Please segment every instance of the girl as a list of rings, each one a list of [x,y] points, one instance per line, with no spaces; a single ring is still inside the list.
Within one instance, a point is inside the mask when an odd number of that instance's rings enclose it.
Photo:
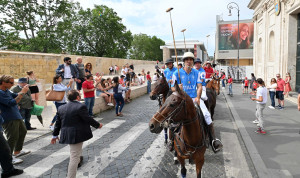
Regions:
[[[113,80],[114,84],[113,82],[113,90],[114,96],[113,94],[116,104],[116,116],[121,116],[119,117],[123,116],[122,111],[124,104],[124,99],[122,95],[123,90],[124,91],[127,91],[127,88],[122,86],[123,85],[119,84],[119,77],[114,77]]]
[[[148,95],[151,91],[151,85],[152,79],[151,81],[150,71],[148,71],[146,76],[147,82],[147,93]]]
[[[30,88],[32,100],[34,100],[37,105],[39,105],[39,101],[38,103],[39,97],[39,89],[36,83],[36,82],[40,82],[39,81],[35,76],[33,71],[30,71],[26,72],[28,76],[27,75],[27,79],[29,86],[29,90]]]
[[[93,74],[92,73],[92,64],[89,62],[85,64],[85,72],[86,76],[89,75]]]
[[[286,72],[285,85],[285,90],[284,91],[287,98],[289,95],[289,93],[291,90],[290,82],[291,78],[289,71],[287,74]]]
[[[109,93],[106,91],[111,88],[112,88],[112,86],[110,87],[106,87],[105,82],[106,84],[106,79],[101,79],[100,83],[99,83],[95,86],[97,87],[96,91],[96,95],[97,97],[99,96],[103,97],[105,101],[108,106],[114,106],[112,102],[111,101],[111,97]]]
[[[227,95],[233,96],[232,87],[233,81],[230,74],[229,76],[228,74],[228,80],[229,90],[229,94]]]
[[[277,82],[275,78],[272,78],[270,84],[271,85],[267,88],[269,89],[269,93],[271,101],[271,105],[268,107],[271,109],[275,109],[275,97],[277,85]]]

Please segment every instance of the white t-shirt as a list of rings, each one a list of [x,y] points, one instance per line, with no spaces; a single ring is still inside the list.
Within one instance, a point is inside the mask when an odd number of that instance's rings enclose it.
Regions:
[[[158,80],[157,75],[153,75],[153,81],[157,81]]]
[[[126,73],[125,69],[122,69],[121,72],[121,74],[125,76],[126,74]]]
[[[262,104],[268,103],[267,102],[267,88],[265,87],[258,87],[257,90],[256,99],[260,99],[259,98],[261,95],[263,97],[263,101],[261,102],[257,101],[257,103]]]
[[[277,83],[273,83],[269,88],[270,88],[269,91],[271,91],[275,92],[277,87]]]

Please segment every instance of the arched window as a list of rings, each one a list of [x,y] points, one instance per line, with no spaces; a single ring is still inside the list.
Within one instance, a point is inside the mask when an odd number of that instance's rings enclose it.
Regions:
[[[269,48],[268,53],[269,51],[268,57],[268,61],[274,61],[275,59],[275,36],[273,31],[271,31],[269,37]]]

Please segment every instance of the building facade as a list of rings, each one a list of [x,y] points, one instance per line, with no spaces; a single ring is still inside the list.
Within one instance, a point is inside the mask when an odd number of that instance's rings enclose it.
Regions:
[[[254,24],[254,49],[253,54],[254,59],[253,62],[255,75],[264,79],[268,85],[272,77],[274,79],[277,73],[281,74],[282,78],[285,78],[287,72],[289,72],[291,76],[291,86],[293,90],[298,90],[300,87],[300,0],[251,0],[247,7],[254,10],[253,20]]]
[[[198,40],[186,40],[184,44],[184,41],[177,41],[175,42],[177,54],[177,57],[179,61],[182,61],[182,58],[185,51],[188,51],[194,53],[195,57],[200,58],[201,61],[204,61],[209,60],[209,57],[206,49],[203,42],[199,42]],[[165,61],[170,58],[174,59],[175,60],[176,58],[174,44],[173,42],[171,43],[167,43],[163,46],[159,46],[161,47],[159,48],[163,50],[163,61]]]

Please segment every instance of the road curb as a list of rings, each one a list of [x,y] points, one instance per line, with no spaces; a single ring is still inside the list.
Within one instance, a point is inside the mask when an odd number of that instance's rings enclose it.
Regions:
[[[237,129],[240,133],[250,157],[253,163],[255,169],[257,173],[258,177],[265,178],[270,178],[275,176],[270,176],[268,173],[268,169],[267,169],[265,164],[262,159],[257,150],[243,123],[233,105],[231,101],[222,90],[222,94],[223,94],[227,104],[228,109],[229,109],[233,119],[237,127]]]

